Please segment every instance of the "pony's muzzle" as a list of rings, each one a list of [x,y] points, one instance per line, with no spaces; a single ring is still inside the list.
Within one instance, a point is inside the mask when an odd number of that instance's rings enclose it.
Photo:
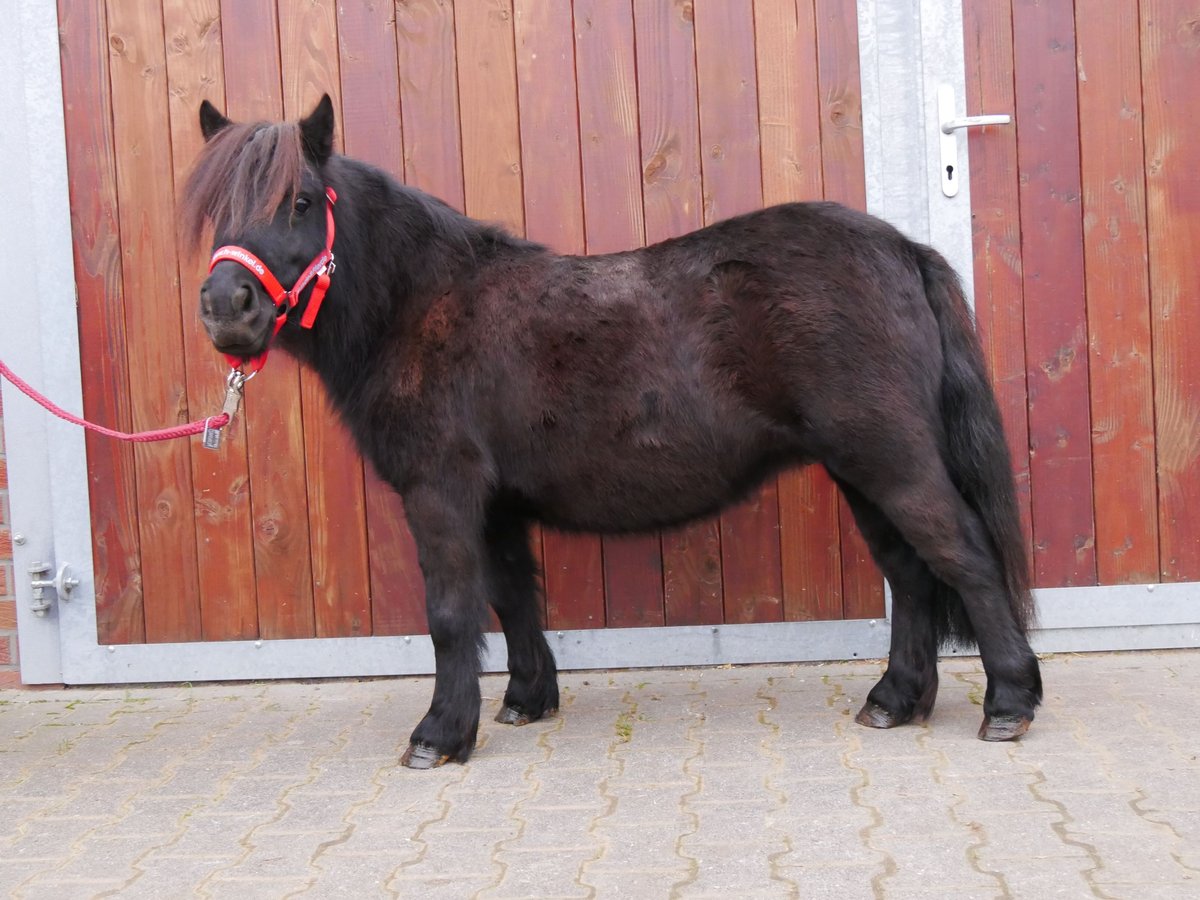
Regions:
[[[239,356],[257,355],[264,349],[270,337],[270,327],[273,320],[273,306],[261,288],[243,267],[231,262],[218,264],[200,288],[200,317],[215,348],[222,353]]]

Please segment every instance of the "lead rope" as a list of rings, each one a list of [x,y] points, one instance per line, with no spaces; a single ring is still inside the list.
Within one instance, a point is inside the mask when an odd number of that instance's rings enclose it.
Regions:
[[[71,423],[111,438],[132,442],[153,442],[203,433],[202,445],[209,449],[217,449],[220,444],[221,430],[231,422],[239,407],[247,377],[240,371],[234,369],[226,379],[226,394],[222,412],[217,415],[183,425],[163,429],[132,433],[113,430],[85,420],[59,407],[15,374],[4,362],[0,359],[0,374],[20,390],[52,414]]]

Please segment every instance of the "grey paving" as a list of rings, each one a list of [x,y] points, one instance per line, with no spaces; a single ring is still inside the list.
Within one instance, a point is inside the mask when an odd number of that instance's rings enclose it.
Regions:
[[[985,744],[975,740],[985,679],[976,659],[943,662],[941,697],[931,724],[879,733],[856,726],[851,718],[881,670],[878,662],[565,674],[562,715],[519,729],[493,723],[504,681],[487,677],[480,745],[470,764],[417,773],[396,765],[407,734],[426,707],[431,686],[426,679],[186,686],[0,693],[0,893],[16,898],[277,898],[290,897],[577,898],[740,897],[887,898],[1200,898],[1200,651],[1051,656],[1043,662],[1048,699],[1030,734],[1018,744]]]

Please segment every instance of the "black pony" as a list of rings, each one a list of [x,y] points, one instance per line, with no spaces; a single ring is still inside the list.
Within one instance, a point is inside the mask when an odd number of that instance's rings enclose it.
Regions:
[[[1026,732],[1042,693],[1038,662],[1026,639],[1032,606],[1006,440],[956,274],[940,256],[873,217],[830,203],[794,203],[744,215],[644,249],[593,257],[564,256],[470,219],[371,166],[332,153],[333,111],[328,96],[299,124],[235,124],[206,102],[199,111],[206,142],[181,199],[181,228],[196,243],[211,225],[221,253],[201,291],[201,317],[217,350],[250,361],[274,342],[317,371],[363,454],[402,496],[426,583],[428,622],[437,660],[433,700],[401,761],[418,769],[468,757],[475,744],[480,707],[479,656],[487,603],[499,616],[507,643],[510,678],[498,722],[520,725],[544,717],[558,705],[556,665],[539,623],[537,570],[528,544],[531,522],[571,531],[630,533],[678,525],[726,508],[783,467],[820,462],[837,481],[894,593],[890,663],[857,717],[864,726],[887,727],[928,718],[937,692],[937,655],[941,641],[977,642],[987,676],[982,739],[1011,740]],[[336,272],[319,274],[291,298],[254,272],[259,262],[286,286],[312,275],[336,223]],[[328,294],[315,321],[313,291]]]

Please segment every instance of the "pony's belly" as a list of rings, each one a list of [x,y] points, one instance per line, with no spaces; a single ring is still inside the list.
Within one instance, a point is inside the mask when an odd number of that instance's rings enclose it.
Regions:
[[[715,513],[737,501],[779,467],[759,458],[743,466],[718,465],[711,459],[684,461],[644,454],[633,454],[617,469],[589,467],[577,468],[565,477],[544,485],[534,503],[538,515],[548,524],[565,529],[610,533],[632,533],[679,525]]]

